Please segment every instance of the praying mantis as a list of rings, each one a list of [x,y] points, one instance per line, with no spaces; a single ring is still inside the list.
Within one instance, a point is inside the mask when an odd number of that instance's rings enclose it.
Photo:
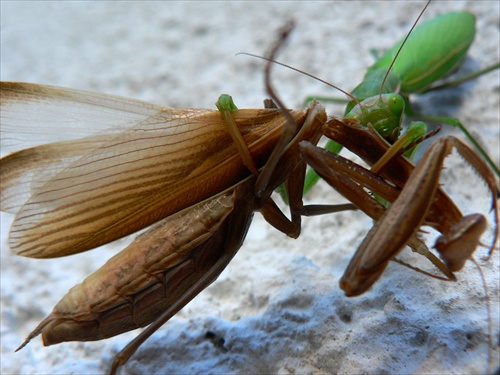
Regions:
[[[297,256],[302,257],[304,253],[302,252],[304,251],[303,247],[305,246],[304,244],[311,240],[314,236],[319,237],[321,236],[321,241],[325,241],[325,244],[334,242],[335,237],[336,237],[334,233],[330,234],[322,232],[321,234],[306,234],[307,230],[311,229],[312,224],[307,226],[309,227],[305,229],[304,228],[304,233],[307,237],[305,239],[299,240],[302,241],[296,245],[298,246],[297,250],[292,250],[292,254],[301,254],[299,255],[292,255],[292,257],[288,252],[289,248],[287,248],[291,245],[288,245],[289,241],[284,246],[287,251],[272,255],[274,256],[278,256],[280,260],[279,259],[278,263],[290,257],[291,256],[292,258],[292,263],[297,261]],[[299,275],[305,273],[306,275],[307,276],[303,278],[303,280],[306,284],[311,282],[313,278],[312,275],[313,275],[317,276],[314,267],[309,267],[305,266],[307,267],[301,267],[300,266],[301,270],[297,270]],[[322,250],[319,254],[315,255],[311,254],[306,256],[311,256],[311,259],[317,259],[313,262],[319,262],[327,258],[327,256],[323,254],[325,250]],[[286,301],[291,299],[285,295],[284,297],[281,293],[281,299],[279,293],[278,296],[278,301],[283,301],[283,305],[286,305]],[[141,354],[142,360],[143,361],[147,361],[148,355],[150,356],[154,356],[156,354],[146,352],[144,357]],[[262,302],[257,301],[256,304],[256,311],[262,311],[262,305],[261,307]],[[266,251],[266,256],[263,252],[261,256],[263,260],[266,259],[265,263],[266,262],[270,260],[267,259],[270,257]],[[352,253],[352,246],[347,250],[349,255],[346,256],[346,259],[348,259]],[[450,285],[452,286],[448,287],[448,291],[451,292],[456,285]],[[147,364],[145,364],[141,362],[140,362],[135,365],[138,366],[147,366]],[[301,365],[303,369],[308,364],[304,361]],[[357,317],[356,320],[359,324],[362,319],[362,317]],[[393,305],[397,306],[397,301],[391,300]],[[54,353],[58,352],[62,349],[59,347],[57,347],[55,352],[52,353]],[[330,259],[329,258],[328,263],[328,264],[332,264],[334,260]],[[336,285],[336,281],[331,281],[330,285]],[[178,342],[174,345],[182,345],[182,342]],[[144,369],[144,367],[137,367],[145,370],[142,371],[146,372],[147,370]],[[249,266],[246,264],[241,267],[245,268]],[[353,236],[359,235],[361,236],[358,231],[358,234],[354,233]],[[102,252],[99,256],[99,258],[103,258]],[[328,275],[326,275],[324,280],[328,280]],[[52,284],[55,284],[55,280],[51,285],[50,290],[52,290]],[[247,367],[247,371],[249,371],[252,369],[249,367]],[[242,106],[240,101],[238,99],[238,105],[239,103],[241,107]],[[261,71],[259,67],[258,73],[261,74]],[[258,249],[253,249],[256,250],[257,254],[259,254]],[[184,365],[186,364],[182,362],[182,360],[178,361],[180,362]],[[231,288],[233,287],[232,282],[228,282],[231,284]],[[341,268],[344,268],[345,264],[346,263],[344,263]],[[290,294],[289,297],[293,297],[293,294]],[[474,276],[473,280],[475,280],[477,276]],[[122,338],[120,341],[125,340],[127,340]],[[286,346],[283,350],[287,350]],[[295,91],[298,92],[302,92],[300,89],[299,91]],[[336,230],[331,231],[336,233]],[[295,328],[291,328],[292,326],[289,327],[292,329],[297,329]],[[203,343],[200,344],[203,348]],[[47,349],[43,349],[46,350],[50,350],[51,348]],[[292,313],[294,311],[293,307],[292,309]],[[335,257],[339,256],[340,255],[335,255]],[[299,35],[299,32],[295,33]],[[331,221],[333,219],[329,219],[331,223]],[[258,285],[256,289],[259,289]],[[276,308],[276,304],[274,308],[275,310]],[[156,358],[157,361],[160,358]],[[176,361],[178,360],[174,359],[175,363]],[[270,362],[272,362],[272,359],[270,359]],[[488,207],[487,203],[485,206]],[[43,305],[41,308],[44,309]],[[271,311],[273,311],[272,308],[271,306]],[[235,95],[234,95],[236,97],[240,97]],[[256,242],[262,242],[260,241],[256,240],[258,241]],[[303,258],[298,258],[299,260]],[[322,285],[320,280],[320,285]],[[236,293],[232,291],[231,293]],[[414,332],[410,330],[409,332]],[[213,101],[213,98],[210,99]],[[251,242],[251,240],[247,242]],[[329,267],[333,267],[332,265]],[[2,269],[2,273],[3,275],[3,271]],[[462,273],[460,276],[462,277]],[[35,293],[33,290],[33,294]],[[162,352],[163,354],[163,350],[162,348]],[[427,278],[426,281],[424,282],[427,282]],[[387,307],[390,308],[391,306]],[[261,245],[261,243],[258,244]],[[45,263],[44,266],[46,266]],[[304,264],[301,265],[304,266]],[[31,264],[30,267],[32,267]],[[339,310],[341,310],[340,307]],[[56,366],[58,366],[57,363]],[[68,262],[71,263],[73,262]],[[84,272],[87,273],[89,272]],[[407,287],[406,285],[405,288]],[[204,313],[206,312],[205,310]],[[414,331],[417,332],[419,331]]]
[[[455,86],[500,68],[500,63],[496,63],[475,72],[442,82],[449,75],[462,64],[475,36],[475,16],[469,12],[450,12],[417,25],[408,34],[376,60],[368,69],[362,82],[353,89],[348,103],[344,112],[344,117],[357,119],[364,126],[370,124],[390,143],[410,144],[423,135],[428,127],[422,123],[416,127],[411,124],[402,134],[403,116],[406,114],[418,119],[443,123],[460,129],[481,155],[498,177],[500,177],[500,170],[483,148],[458,119],[444,116],[429,116],[415,113],[409,96],[413,94],[421,94],[440,89]],[[309,171],[303,193],[307,193],[319,177],[314,171]],[[343,145],[330,140],[325,148],[338,154]],[[404,153],[412,160],[419,147],[413,147]],[[338,101],[331,98],[319,98],[325,101]],[[305,102],[306,104],[314,98],[308,97]]]

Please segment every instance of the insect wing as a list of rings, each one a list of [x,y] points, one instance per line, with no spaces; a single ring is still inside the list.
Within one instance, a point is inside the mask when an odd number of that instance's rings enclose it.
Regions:
[[[126,128],[146,119],[160,111],[164,107],[136,100],[84,91],[36,84],[12,82],[0,82],[1,104],[0,120],[1,126],[1,146],[2,156],[27,148],[49,143],[74,140],[95,135],[99,133],[103,135],[119,134]],[[173,118],[183,110],[169,109]]]
[[[407,40],[406,44],[394,64],[393,69],[401,82],[401,93],[407,93],[416,92],[425,88],[451,71],[464,57],[473,41],[475,34],[475,16],[468,12],[450,12],[427,22],[416,28]],[[387,68],[393,60],[402,43],[401,40],[369,69]]]
[[[9,159],[2,159],[1,164],[2,187],[1,192],[1,205],[2,211],[14,213],[18,212],[34,191],[76,160],[96,149],[131,126],[161,111],[163,108],[149,103],[89,92],[27,83],[0,82],[1,102],[0,120],[1,128],[1,152],[3,156],[25,149],[23,153]],[[171,110],[172,117],[178,114],[179,110]]]
[[[218,111],[204,110],[174,110],[142,103],[70,90],[49,88],[49,96],[44,96],[44,87],[36,85],[20,85],[14,94],[7,85],[5,91],[7,113],[2,118],[14,132],[16,123],[22,122],[22,130],[29,127],[31,108],[35,106],[35,115],[48,104],[48,115],[42,117],[41,127],[52,117],[58,119],[56,128],[63,128],[65,123],[72,125],[87,106],[101,106],[95,112],[119,111],[130,102],[132,106],[129,119],[122,113],[118,122],[126,127],[118,132],[117,125],[109,120],[102,131],[74,142],[63,136],[61,142],[19,151],[1,159],[2,199],[9,203],[9,210],[17,213],[9,238],[9,247],[18,254],[33,257],[57,257],[88,250],[139,230],[159,220],[216,194],[245,178],[249,173],[244,167]],[[263,164],[271,151],[285,121],[278,110],[240,110],[235,112],[235,119],[246,143],[259,166]],[[19,116],[18,101],[9,98],[17,95],[29,95],[27,115]],[[87,114],[84,119],[91,118],[91,127],[96,121],[96,115]],[[85,129],[85,123],[76,127]],[[58,109],[62,118],[57,118]]]

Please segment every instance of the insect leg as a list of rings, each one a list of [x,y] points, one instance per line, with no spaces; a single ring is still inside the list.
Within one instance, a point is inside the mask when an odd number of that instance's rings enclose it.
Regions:
[[[438,184],[440,173],[444,159],[451,151],[454,146],[460,153],[479,173],[486,181],[492,194],[492,208],[494,212],[495,232],[490,251],[490,255],[498,237],[498,203],[495,198],[496,186],[495,177],[480,158],[476,155],[465,145],[455,138],[449,137],[440,139],[431,146],[415,169],[397,200],[389,207],[383,217],[375,225],[358,249],[360,256],[355,256],[356,262],[351,261],[341,281],[341,288],[345,290],[347,295],[358,295],[364,292],[374,283],[386,266],[388,261],[398,253],[416,233],[430,209]],[[461,253],[450,256],[448,252],[456,249],[456,242],[443,240],[443,244],[437,248],[446,264],[452,264],[452,270],[459,270],[463,264],[472,254],[479,243],[479,238],[484,228],[481,224],[482,220],[475,217],[467,217],[455,224],[458,230],[453,233],[453,237],[460,236],[461,240]],[[473,230],[461,230],[465,227]]]
[[[364,188],[377,192],[377,195],[390,202],[396,200],[402,190],[389,184],[379,176],[368,170],[342,157],[315,146],[307,142],[301,142],[301,151],[308,164],[328,183],[351,202],[374,220],[377,221],[384,215],[386,208],[377,200],[365,191]],[[412,250],[426,257],[446,276],[446,280],[455,280],[454,276],[438,258],[431,252],[423,241],[416,234],[409,239],[408,245]],[[353,257],[352,262],[357,262]],[[429,275],[435,277],[442,278],[434,275]],[[410,267],[421,272],[423,271]],[[357,252],[355,256],[359,256]]]
[[[215,104],[220,112],[224,122],[227,126],[227,128],[236,146],[245,166],[251,171],[254,176],[258,176],[259,174],[257,167],[255,163],[250,154],[250,152],[240,132],[239,131],[233,116],[232,117],[231,111],[238,109],[234,103],[232,97],[228,95],[221,95]]]

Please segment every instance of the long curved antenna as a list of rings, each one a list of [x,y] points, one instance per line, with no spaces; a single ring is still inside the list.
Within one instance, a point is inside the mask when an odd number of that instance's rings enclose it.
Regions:
[[[288,119],[288,121],[293,123],[295,122],[293,118],[282,101],[277,95],[274,90],[271,83],[271,69],[272,65],[271,62],[274,62],[274,58],[280,49],[284,44],[295,26],[295,22],[290,20],[287,24],[282,27],[279,31],[279,36],[278,40],[271,50],[268,58],[262,58],[270,63],[266,64],[264,72],[265,81],[265,85],[266,91],[274,102],[283,110],[285,115]]]
[[[262,196],[272,173],[275,169],[287,145],[292,139],[295,136],[297,125],[292,115],[281,100],[277,95],[274,90],[271,83],[271,69],[274,58],[279,50],[284,44],[289,36],[295,25],[293,21],[289,21],[285,26],[280,29],[278,40],[269,53],[269,58],[264,58],[267,62],[264,73],[266,91],[285,117],[287,121],[281,132],[281,135],[265,166],[262,170],[255,184],[255,192],[257,196]]]
[[[350,93],[333,84],[330,83],[312,74],[306,72],[302,70],[289,65],[285,63],[280,62],[270,58],[257,55],[250,53],[243,52],[236,54],[236,56],[241,55],[249,56],[267,61],[287,68],[309,77],[334,89],[335,89],[349,97],[352,100],[356,102],[356,104],[360,104],[359,100],[354,96]]]
[[[487,311],[488,327],[488,342],[489,346],[488,355],[488,360],[487,358],[488,365],[487,369],[488,373],[493,373],[493,368],[491,368],[492,358],[492,352],[494,347],[493,338],[492,320],[491,313],[491,309],[489,297],[489,293],[487,284],[486,279],[481,267],[477,261],[472,257],[470,259],[474,264],[478,270],[482,281],[483,288],[485,295]]]

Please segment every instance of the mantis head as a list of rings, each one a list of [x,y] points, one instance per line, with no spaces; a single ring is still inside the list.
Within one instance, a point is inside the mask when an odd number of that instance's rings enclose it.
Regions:
[[[344,117],[357,119],[362,124],[370,125],[385,139],[392,144],[398,139],[401,131],[402,116],[404,111],[405,105],[403,97],[398,94],[390,93],[392,94],[384,94],[368,98],[355,105],[349,113]]]

